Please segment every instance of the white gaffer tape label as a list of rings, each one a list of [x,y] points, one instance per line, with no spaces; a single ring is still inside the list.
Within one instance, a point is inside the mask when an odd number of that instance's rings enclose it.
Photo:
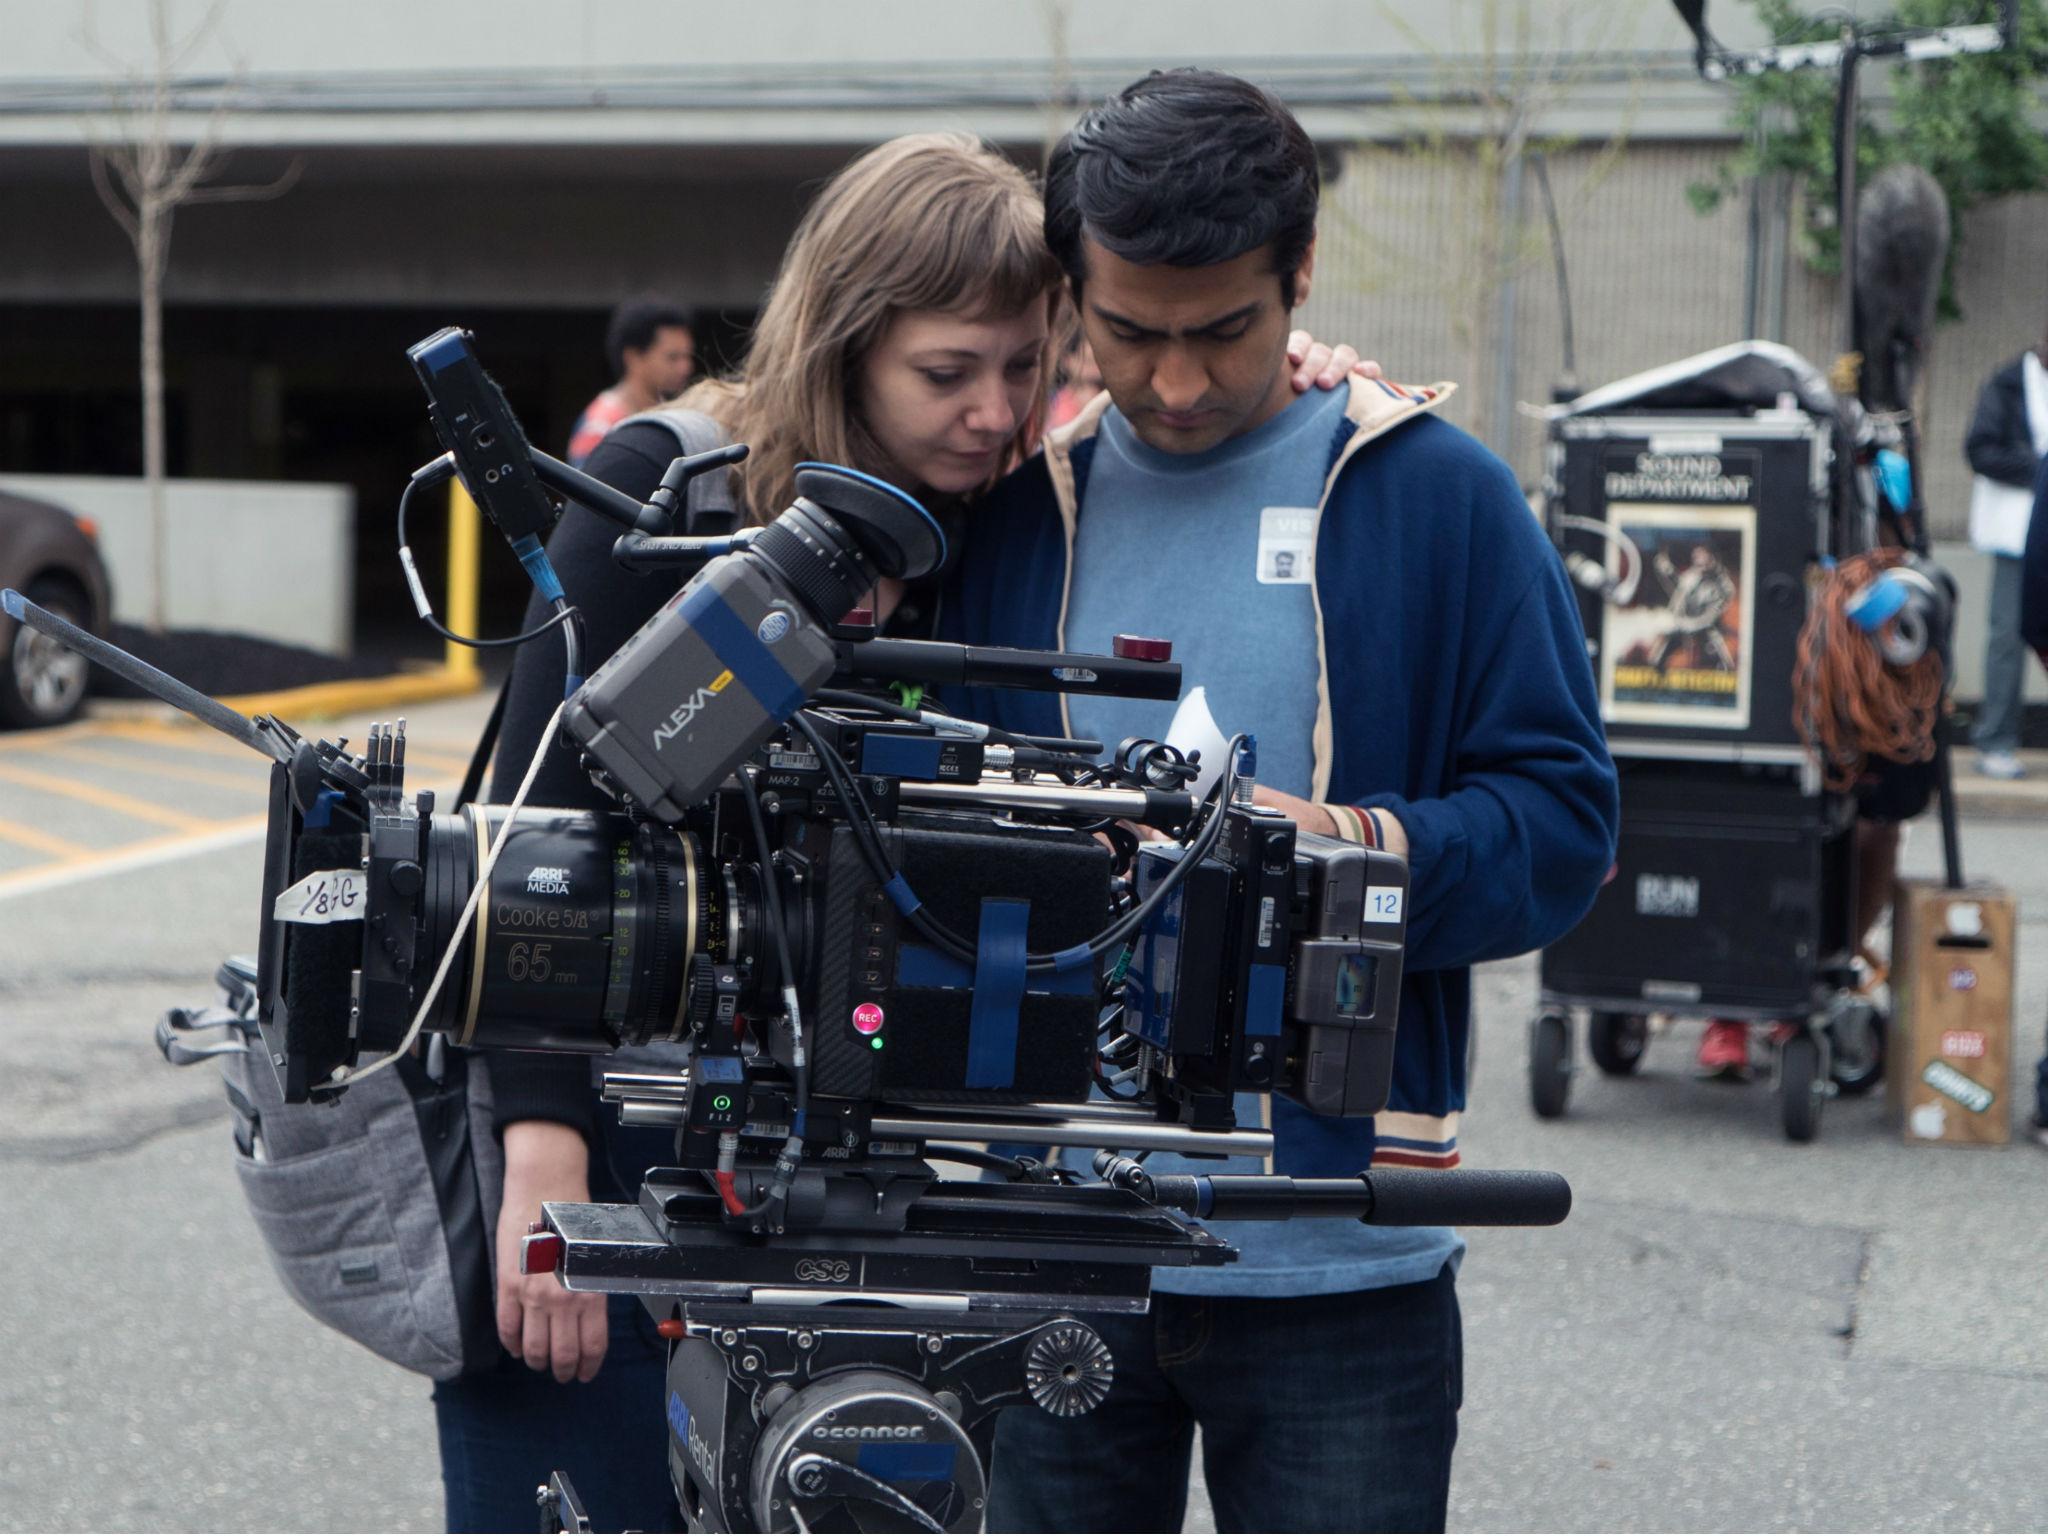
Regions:
[[[273,918],[278,921],[307,924],[324,924],[362,919],[366,905],[366,875],[361,869],[344,869],[312,873],[278,894],[273,905]]]
[[[1363,916],[1364,922],[1381,924],[1400,923],[1403,919],[1405,890],[1398,886],[1371,886],[1366,891]]]

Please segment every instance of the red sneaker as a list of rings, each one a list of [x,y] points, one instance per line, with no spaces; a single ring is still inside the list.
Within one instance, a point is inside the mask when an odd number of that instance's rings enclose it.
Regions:
[[[1734,1081],[1747,1081],[1750,1075],[1748,1026],[1741,1021],[1709,1020],[1703,1032],[1698,1053],[1698,1076]]]

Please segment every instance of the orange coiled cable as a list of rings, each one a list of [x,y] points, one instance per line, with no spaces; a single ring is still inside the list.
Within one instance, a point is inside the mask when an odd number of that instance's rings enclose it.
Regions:
[[[1851,788],[1863,774],[1868,757],[1903,763],[1926,762],[1935,754],[1937,724],[1946,685],[1942,659],[1933,645],[1918,661],[1902,668],[1887,661],[1874,635],[1862,629],[1847,614],[1848,601],[1887,570],[1907,562],[1904,550],[1883,547],[1849,557],[1819,576],[1799,639],[1794,678],[1794,716],[1802,738],[1819,755],[1828,787],[1839,792]]]

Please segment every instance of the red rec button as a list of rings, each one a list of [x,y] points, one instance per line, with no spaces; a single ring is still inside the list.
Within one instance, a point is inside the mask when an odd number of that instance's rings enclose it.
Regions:
[[[853,1024],[857,1031],[863,1035],[872,1036],[881,1030],[885,1022],[883,1008],[872,1002],[863,1002],[854,1009],[851,1016]]]
[[[840,619],[840,626],[844,628],[874,628],[877,621],[875,611],[872,607],[863,605],[851,609]]]
[[[1166,662],[1172,659],[1172,643],[1169,639],[1119,634],[1113,638],[1113,653],[1117,658],[1150,662]]]

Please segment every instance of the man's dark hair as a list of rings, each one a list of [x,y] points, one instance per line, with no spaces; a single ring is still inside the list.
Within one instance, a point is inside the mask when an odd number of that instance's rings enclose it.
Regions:
[[[1291,113],[1267,91],[1230,74],[1191,68],[1152,73],[1088,113],[1057,145],[1047,166],[1045,194],[1047,243],[1079,293],[1085,278],[1084,236],[1133,264],[1196,267],[1220,264],[1270,243],[1285,305],[1294,304],[1294,277],[1314,239],[1320,179],[1314,144]]]
[[[613,379],[623,377],[625,367],[624,354],[627,350],[643,351],[653,344],[658,330],[664,327],[693,328],[689,313],[670,301],[655,295],[643,295],[621,303],[613,312],[608,323],[605,341],[606,355]]]

